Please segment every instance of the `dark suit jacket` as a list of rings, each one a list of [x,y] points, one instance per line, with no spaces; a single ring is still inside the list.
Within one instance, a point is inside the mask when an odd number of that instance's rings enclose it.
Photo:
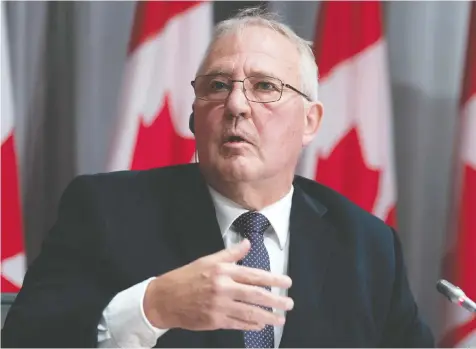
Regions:
[[[152,276],[159,275],[224,248],[224,244],[216,219],[214,207],[206,185],[195,164],[144,171],[80,176],[69,185],[61,199],[58,219],[45,241],[40,256],[31,264],[25,278],[23,287],[9,313],[2,332],[2,347],[92,347],[97,345],[97,326],[103,310],[117,293]],[[288,312],[280,347],[433,347],[432,335],[421,320],[407,281],[400,244],[395,232],[380,220],[362,210],[337,193],[313,181],[295,176],[290,226],[289,274],[294,282],[288,293],[295,301],[294,309]],[[244,347],[242,332],[229,330],[197,332],[175,329],[158,339],[157,347]]]

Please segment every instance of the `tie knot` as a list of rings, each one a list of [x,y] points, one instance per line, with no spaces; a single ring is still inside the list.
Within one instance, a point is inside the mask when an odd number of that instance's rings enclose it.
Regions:
[[[262,214],[258,212],[254,211],[249,211],[239,216],[233,223],[233,226],[248,239],[252,239],[253,234],[258,234],[263,235],[265,231],[270,225],[270,223],[266,217]]]

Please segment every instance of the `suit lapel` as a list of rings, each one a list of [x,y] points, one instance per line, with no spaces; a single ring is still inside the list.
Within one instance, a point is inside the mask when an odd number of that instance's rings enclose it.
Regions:
[[[182,179],[178,179],[171,198],[171,204],[172,226],[176,232],[176,236],[187,263],[191,262],[201,257],[220,251],[225,247],[216,218],[215,209],[207,187],[196,165]]]
[[[201,257],[209,255],[219,251],[225,248],[224,242],[217,222],[215,209],[209,191],[205,182],[199,171],[198,166],[194,165],[190,174],[181,180],[177,180],[178,185],[174,189],[174,193],[171,204],[172,226],[175,232],[181,251],[183,251],[186,263],[189,263]],[[235,347],[244,348],[244,343],[243,335],[242,331],[227,330],[210,331],[209,342],[208,347]]]
[[[337,240],[334,227],[322,217],[326,210],[324,206],[312,199],[295,184],[290,222],[290,238],[288,272],[293,281],[293,285],[289,290],[288,295],[295,301],[294,309],[287,313],[280,347],[315,347],[319,345],[316,341],[317,336],[316,332],[318,320],[323,316],[319,310],[319,304],[323,301],[320,296],[328,265]]]

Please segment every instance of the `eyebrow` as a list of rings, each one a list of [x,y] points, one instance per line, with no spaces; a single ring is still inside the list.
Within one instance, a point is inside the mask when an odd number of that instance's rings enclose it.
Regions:
[[[258,70],[252,69],[250,73],[250,76],[263,76],[272,77],[280,80],[284,80],[280,77],[279,78],[276,74],[269,72],[271,71],[263,70]]]
[[[219,68],[217,69],[213,69],[209,71],[205,71],[203,75],[222,75],[231,77],[232,74],[231,73]]]
[[[271,77],[276,78],[282,81],[283,79],[277,76],[269,71],[252,69],[249,75],[246,76],[256,76]],[[233,76],[231,72],[225,69],[217,68],[207,71],[205,71],[203,75],[221,75],[229,77]]]

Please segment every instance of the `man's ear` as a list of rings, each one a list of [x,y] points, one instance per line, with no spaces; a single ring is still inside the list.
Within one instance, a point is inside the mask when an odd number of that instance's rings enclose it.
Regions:
[[[194,110],[194,106],[192,103],[192,111],[189,117],[189,128],[193,135],[194,133],[195,135],[195,123]]]
[[[306,112],[304,116],[304,129],[302,142],[304,147],[311,143],[321,124],[322,119],[324,110],[322,103],[318,102],[310,102],[306,108]]]

